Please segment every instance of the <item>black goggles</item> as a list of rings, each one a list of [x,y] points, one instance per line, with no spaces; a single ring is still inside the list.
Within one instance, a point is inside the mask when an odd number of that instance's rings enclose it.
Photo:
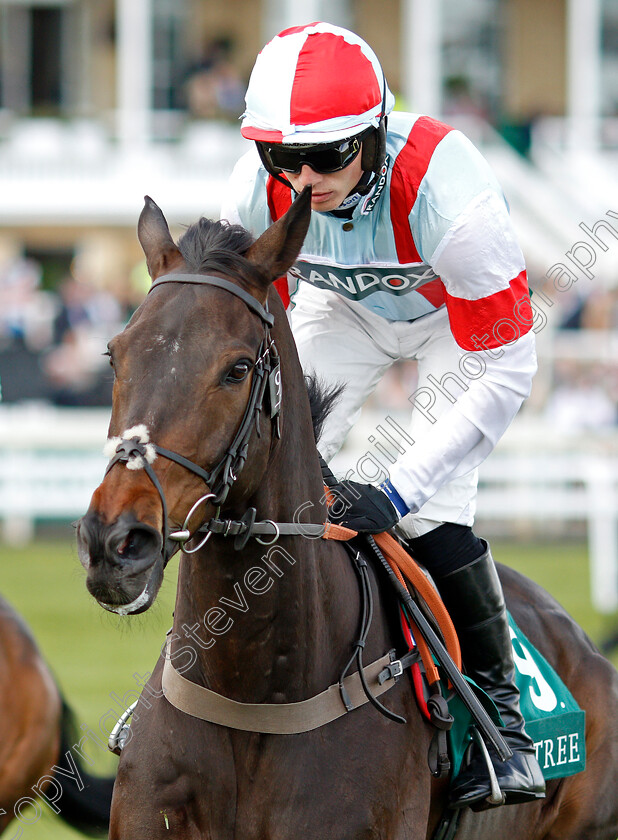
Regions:
[[[362,135],[353,137],[327,144],[304,146],[297,145],[289,146],[259,142],[258,145],[262,158],[268,169],[298,174],[303,165],[308,165],[315,171],[321,174],[330,174],[341,170],[348,166],[358,155],[361,149]]]

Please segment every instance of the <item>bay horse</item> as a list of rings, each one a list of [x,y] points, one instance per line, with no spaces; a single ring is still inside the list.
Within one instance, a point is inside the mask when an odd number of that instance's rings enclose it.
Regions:
[[[155,840],[159,838],[229,840],[423,840],[432,836],[445,807],[447,782],[433,778],[426,764],[433,728],[422,719],[406,680],[400,680],[380,699],[407,724],[396,724],[367,703],[317,728],[292,734],[257,723],[251,731],[181,710],[164,687],[169,662],[179,669],[190,691],[219,698],[226,708],[257,710],[258,717],[280,705],[288,709],[336,686],[358,634],[364,606],[357,570],[340,542],[318,539],[326,516],[323,485],[306,386],[285,312],[271,283],[294,263],[309,225],[311,195],[305,190],[287,213],[255,241],[240,227],[201,219],[175,244],[160,208],[147,196],[137,232],[154,283],[127,326],[107,347],[115,374],[108,447],[109,467],[76,531],[88,590],[104,608],[122,614],[143,612],[154,602],[169,558],[182,545],[172,631],[139,700],[120,760],[112,805],[110,840]],[[549,782],[546,800],[462,815],[456,838],[482,840],[617,840],[618,823],[618,675],[561,607],[535,584],[512,571],[501,569],[508,605],[520,627],[558,671],[587,715],[587,769],[576,776]],[[372,577],[373,622],[364,642],[364,661],[373,663],[394,645],[388,598]]]
[[[45,811],[54,812],[75,829],[91,836],[102,836],[107,834],[114,778],[93,777],[86,769],[73,713],[63,696],[29,629],[24,621],[5,599],[0,596],[0,833],[15,819],[30,826]],[[22,813],[28,804],[33,807],[31,813]],[[14,837],[22,836],[21,826]]]

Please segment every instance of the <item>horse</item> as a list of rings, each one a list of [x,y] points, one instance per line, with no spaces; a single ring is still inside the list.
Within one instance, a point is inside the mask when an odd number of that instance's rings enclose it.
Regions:
[[[108,829],[114,778],[92,776],[85,768],[73,712],[62,694],[29,629],[20,615],[0,595],[0,834],[14,818],[29,825],[48,807],[75,829],[91,836],[104,836]],[[33,806],[34,811],[21,817],[27,805]]]
[[[325,840],[424,840],[434,834],[445,810],[448,782],[431,775],[426,760],[434,729],[421,716],[408,684],[398,679],[379,700],[406,724],[396,723],[369,703],[352,702],[353,709],[307,731],[287,727],[276,707],[292,715],[336,689],[363,624],[363,661],[374,663],[395,645],[391,598],[377,582],[375,572],[366,572],[363,584],[346,548],[340,541],[320,539],[328,512],[306,385],[285,311],[272,284],[294,264],[309,224],[311,195],[305,190],[282,218],[255,241],[242,227],[200,219],[175,243],[161,209],[146,195],[137,231],[153,285],[124,330],[107,345],[115,377],[106,472],[77,528],[77,543],[89,593],[106,609],[125,615],[143,612],[154,603],[169,558],[181,549],[172,630],[142,693],[121,754],[112,804],[109,840],[155,840],[159,838],[226,840]],[[582,773],[548,783],[546,800],[461,814],[457,840],[511,837],[520,840],[617,840],[618,823],[618,674],[567,614],[541,587],[504,567],[500,570],[509,608],[521,628],[561,676],[586,714],[587,768]],[[187,691],[226,707],[209,718],[180,696]],[[184,687],[176,694],[171,683],[170,664],[178,671]],[[367,594],[373,598],[373,622],[367,630]]]

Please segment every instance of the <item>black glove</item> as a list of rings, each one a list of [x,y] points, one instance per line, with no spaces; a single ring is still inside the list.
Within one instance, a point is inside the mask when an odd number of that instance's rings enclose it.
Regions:
[[[375,486],[351,481],[344,481],[328,487],[334,499],[328,514],[330,521],[350,528],[360,533],[375,534],[381,533],[390,529],[399,521],[399,514],[386,494]]]

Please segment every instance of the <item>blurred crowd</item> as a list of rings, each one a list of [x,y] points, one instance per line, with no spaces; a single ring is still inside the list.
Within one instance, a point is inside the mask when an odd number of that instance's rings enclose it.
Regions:
[[[545,418],[558,430],[571,432],[601,431],[614,428],[618,425],[618,289],[597,287],[586,296],[574,295],[560,320],[556,334],[557,342],[573,343],[575,353],[567,353],[558,345],[553,358],[551,388],[545,405]]]
[[[107,342],[124,327],[135,305],[123,300],[82,271],[77,260],[54,290],[44,288],[42,266],[33,259],[19,257],[0,264],[0,382],[4,404],[38,400],[61,406],[111,406],[112,373],[105,353]],[[551,358],[541,356],[537,387],[542,396],[532,397],[526,410],[535,412],[559,432],[580,433],[618,428],[618,293],[618,289],[599,289],[584,297],[573,296],[563,301],[557,322],[552,327]],[[409,408],[408,399],[417,387],[416,362],[395,364],[381,382],[368,407],[386,411],[402,412]]]
[[[244,109],[244,97],[247,80],[243,78],[234,61],[234,44],[231,38],[224,35],[207,43],[200,61],[188,71],[184,87],[184,93],[188,110],[193,117],[200,119],[213,119],[226,120],[236,124]]]
[[[39,399],[60,406],[107,406],[111,404],[112,374],[105,353],[107,343],[126,323],[135,305],[122,302],[109,290],[96,283],[76,264],[53,291],[43,288],[41,266],[33,259],[17,258],[0,265],[0,382],[4,404]],[[581,433],[618,428],[618,301],[618,289],[598,289],[585,297],[561,301],[562,310],[553,328],[550,358],[540,358],[541,368],[535,386],[541,394],[532,397],[526,410],[537,412],[558,432]],[[409,406],[408,399],[417,387],[416,363],[407,362],[395,364],[382,380],[369,406],[384,411],[405,411]]]
[[[582,297],[577,293],[560,297],[550,293],[556,312],[552,312],[552,323],[537,336],[540,369],[534,381],[532,394],[521,412],[533,414],[543,420],[557,433],[580,434],[618,430],[618,289],[600,285]],[[404,413],[409,409],[409,398],[418,386],[416,362],[398,362],[384,376],[371,400],[371,408]]]
[[[64,406],[104,406],[111,403],[112,378],[107,358],[103,355],[108,340],[122,328],[129,314],[111,293],[97,287],[85,277],[67,275],[54,292],[42,288],[42,267],[33,259],[17,258],[0,267],[0,382],[3,402],[13,403],[28,400],[41,400]]]

